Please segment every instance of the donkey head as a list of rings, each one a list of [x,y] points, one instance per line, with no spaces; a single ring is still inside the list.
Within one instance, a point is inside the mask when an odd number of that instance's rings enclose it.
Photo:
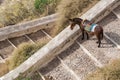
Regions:
[[[79,26],[80,26],[82,22],[82,19],[80,18],[72,18],[74,19],[69,19],[70,23],[71,21],[70,27],[72,31],[77,23]]]

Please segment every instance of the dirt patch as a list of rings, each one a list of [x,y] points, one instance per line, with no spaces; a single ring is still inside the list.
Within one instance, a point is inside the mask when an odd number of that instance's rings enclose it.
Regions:
[[[6,63],[0,63],[0,76],[2,76],[9,71],[8,67]]]

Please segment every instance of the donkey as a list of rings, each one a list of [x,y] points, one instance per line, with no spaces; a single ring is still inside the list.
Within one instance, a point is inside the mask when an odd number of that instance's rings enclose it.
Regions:
[[[86,20],[84,20],[80,18],[72,18],[74,19],[69,19],[69,20],[71,23],[70,27],[72,31],[77,23],[78,26],[79,25],[80,28],[82,33],[82,40],[84,40],[84,32],[87,36],[87,41],[89,39],[89,35],[96,35],[96,36],[98,40],[96,43],[98,43],[98,47],[100,47],[101,43],[101,41],[103,38],[103,30],[102,26],[99,25],[91,22],[92,21]]]

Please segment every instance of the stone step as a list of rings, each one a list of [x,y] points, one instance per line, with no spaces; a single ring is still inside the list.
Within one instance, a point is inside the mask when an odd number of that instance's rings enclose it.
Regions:
[[[93,71],[98,67],[96,66],[94,60],[93,62],[91,58],[90,60],[90,57],[84,53],[80,47],[77,43],[74,43],[71,47],[66,50],[59,55],[60,58],[63,59],[64,63],[67,65],[68,65],[69,68],[73,70],[80,79],[78,80],[83,80],[85,76]]]
[[[110,23],[116,20],[117,18],[115,14],[111,12],[112,13],[110,13],[100,21],[99,20],[98,24],[104,27]]]
[[[120,36],[119,38],[120,32],[119,33],[120,27],[120,21],[116,16],[114,13],[110,13],[110,14],[98,23],[99,24],[103,26],[104,28],[104,32],[110,39],[111,37],[111,41],[112,39],[119,47],[118,46],[119,50],[120,48],[119,49],[120,45]]]
[[[117,17],[112,13],[110,13],[110,14],[100,21],[98,24],[102,25],[104,29],[104,32],[110,39],[107,39],[104,35],[104,39],[102,41],[101,48],[96,47],[99,45],[97,43],[96,45],[97,38],[94,36],[89,39],[91,40],[84,41],[86,40],[82,41],[81,42],[81,38],[78,38],[79,43],[81,43],[93,56],[97,58],[97,60],[101,62],[102,64],[106,64],[110,62],[112,60],[118,58],[120,58],[120,54],[119,54],[120,52],[116,46],[112,41],[111,43],[110,38],[112,40],[115,42],[116,42],[117,46],[118,45],[120,44],[119,40],[120,42],[120,36],[119,38],[120,32],[119,33],[120,29],[120,25],[119,27],[120,22],[119,18],[118,20]]]
[[[36,42],[40,41],[38,42],[42,41],[41,42],[45,41],[49,41],[50,40],[48,36],[41,31],[36,32],[31,34],[18,37],[9,39],[4,41],[0,41],[0,45],[3,45],[1,46],[0,47],[0,56],[1,54],[3,58],[8,58],[12,53],[14,49],[18,47],[19,44],[20,46],[20,44],[25,42],[29,42],[34,41],[32,42]],[[29,37],[26,37],[27,36]]]
[[[114,8],[113,12],[120,20],[120,5],[115,9]]]
[[[17,48],[19,44],[20,45],[22,43],[26,42],[30,42],[29,39],[28,40],[25,36],[22,36],[18,37],[9,39]]]
[[[14,48],[7,40],[3,41],[0,41],[0,46],[1,44],[0,49],[0,56],[1,54],[4,59],[7,58],[9,58],[7,57],[11,55],[11,52],[13,52]]]
[[[78,41],[90,52],[91,55],[92,53],[92,56],[96,57],[98,61],[102,63],[102,64],[106,64],[115,57],[115,58],[119,56],[115,56],[118,55],[120,52],[113,43],[111,43],[108,39],[104,38],[102,41],[101,47],[100,48],[96,47],[99,45],[95,42],[97,41],[96,37],[92,37],[91,39],[84,42],[82,42],[80,38]]]
[[[112,39],[119,45],[120,45],[120,19],[117,19],[108,24],[104,27],[104,32]]]
[[[32,40],[35,42],[39,42],[37,41],[42,42],[48,40],[50,40],[49,37],[40,30],[40,31],[35,32],[35,33],[30,34],[26,35]]]
[[[47,65],[39,70],[41,74],[45,76],[49,76],[53,77],[54,80],[76,80],[74,76],[68,71],[60,61],[58,58],[56,58],[53,60]]]

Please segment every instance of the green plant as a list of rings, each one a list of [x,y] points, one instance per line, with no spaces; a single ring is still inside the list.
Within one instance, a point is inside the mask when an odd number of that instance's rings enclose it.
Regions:
[[[33,80],[31,78],[25,77],[18,77],[18,78],[14,80]]]
[[[19,77],[14,80],[43,80],[41,76],[41,74],[40,76],[38,72],[34,72],[33,74],[26,77],[27,76],[23,76],[21,73]]]
[[[51,7],[53,8],[54,9],[56,8],[54,7],[58,4],[56,3],[60,1],[56,0],[35,0],[35,1],[34,5],[36,9],[40,11],[42,13],[46,11],[49,12],[49,7],[50,7],[52,6],[50,5],[55,5]]]
[[[35,3],[34,4],[36,9],[41,9],[49,4],[54,1],[56,0],[35,0]]]

